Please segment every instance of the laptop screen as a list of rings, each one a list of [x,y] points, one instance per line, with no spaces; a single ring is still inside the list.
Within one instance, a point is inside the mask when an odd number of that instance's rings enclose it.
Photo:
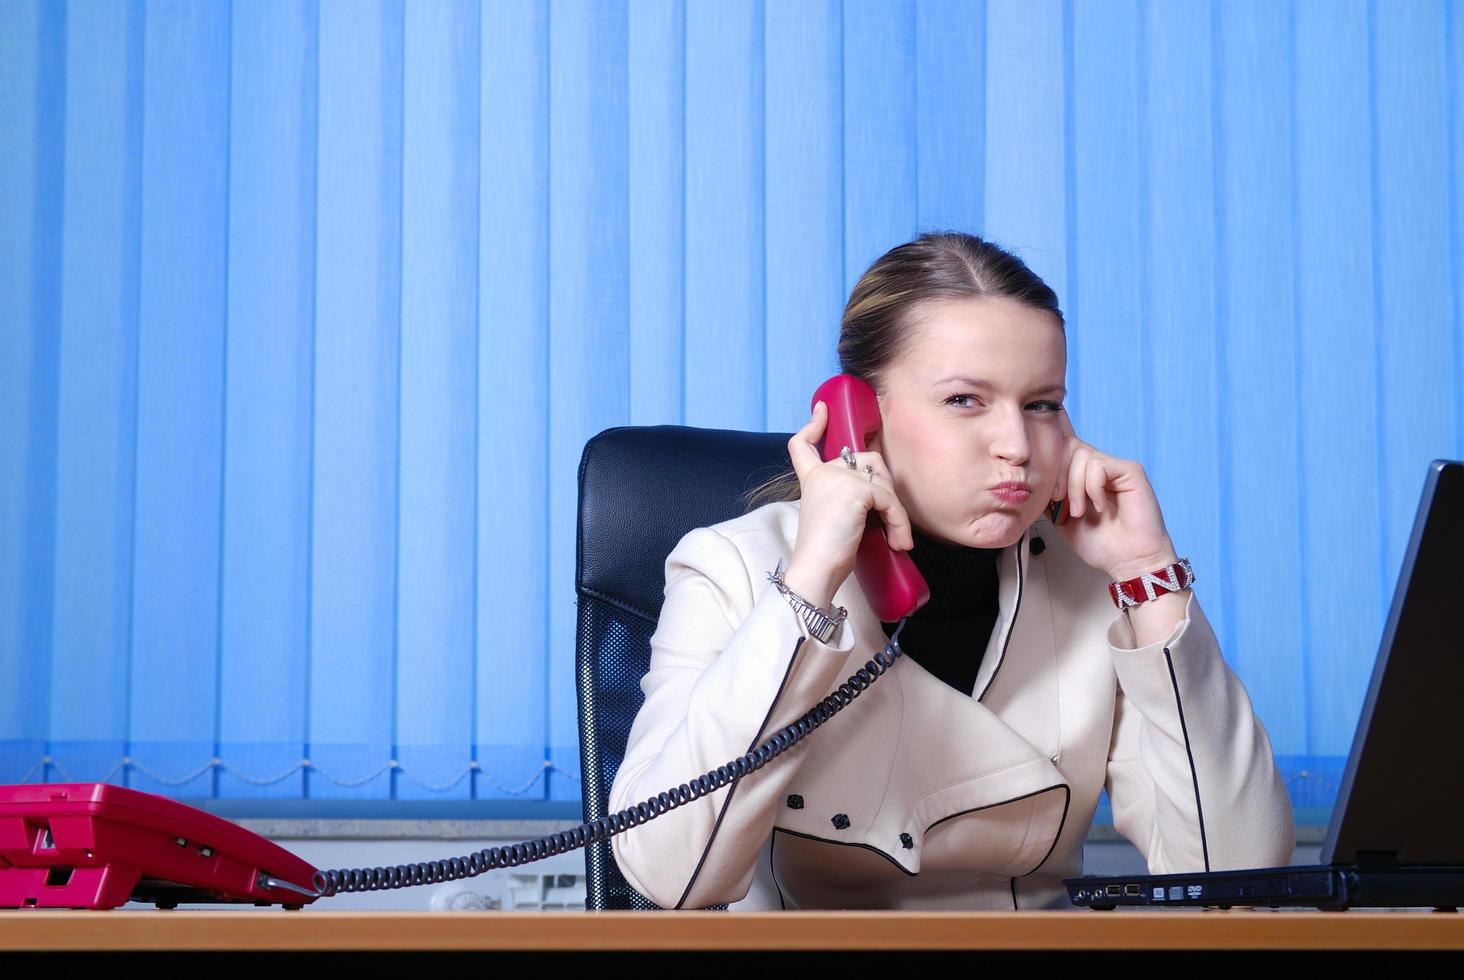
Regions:
[[[1464,833],[1460,832],[1461,806],[1464,802],[1458,748],[1464,717],[1464,576],[1464,462],[1435,459],[1431,462],[1330,824],[1319,858],[1322,864],[1352,864],[1369,852],[1393,853],[1400,865],[1464,865]],[[1338,609],[1363,597],[1339,595],[1334,598]]]

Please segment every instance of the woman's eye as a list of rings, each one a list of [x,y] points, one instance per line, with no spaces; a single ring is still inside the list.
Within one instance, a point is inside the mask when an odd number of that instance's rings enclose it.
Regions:
[[[1046,400],[1030,403],[1035,406],[1042,406],[1045,412],[1054,413],[1061,411],[1061,404],[1054,401]],[[945,401],[946,404],[953,405],[957,407],[967,407],[956,403],[964,399],[975,400],[976,396],[967,394],[956,394],[948,397]]]

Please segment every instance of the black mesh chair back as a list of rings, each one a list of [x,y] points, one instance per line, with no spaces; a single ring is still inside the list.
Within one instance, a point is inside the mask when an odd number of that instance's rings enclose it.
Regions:
[[[650,645],[664,598],[666,557],[686,532],[744,514],[747,493],[791,465],[786,447],[792,433],[762,433],[666,425],[612,427],[586,442],[579,467],[579,500],[576,554],[576,660],[584,821],[607,817],[608,794],[625,752],[631,725],[644,699],[639,683],[649,667]],[[586,847],[587,910],[654,910],[660,908],[628,885],[615,862],[608,839]],[[686,773],[682,782],[703,774]],[[653,819],[675,819],[668,813]]]

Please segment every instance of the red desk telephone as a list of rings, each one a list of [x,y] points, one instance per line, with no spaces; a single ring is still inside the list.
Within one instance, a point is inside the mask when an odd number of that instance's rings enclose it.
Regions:
[[[563,832],[506,847],[489,848],[463,857],[398,866],[320,871],[279,846],[228,821],[164,797],[106,783],[27,784],[0,786],[0,908],[114,908],[132,899],[171,909],[181,902],[277,904],[292,910],[339,892],[391,889],[453,880],[534,861],[602,841],[718,789],[765,765],[834,715],[887,670],[901,654],[898,639],[906,618],[929,599],[929,589],[908,555],[890,548],[879,513],[871,511],[854,570],[871,607],[883,622],[900,622],[883,649],[803,716],[742,757],[642,803]],[[844,444],[860,452],[881,422],[875,391],[864,381],[841,373],[818,386],[809,408],[822,399],[830,410],[820,453],[826,461],[835,458]]]
[[[113,908],[130,900],[151,901],[159,907],[174,907],[180,902],[237,902],[298,908],[318,897],[311,881],[316,869],[279,846],[228,821],[164,797],[106,783],[0,785],[0,908],[44,907]]]

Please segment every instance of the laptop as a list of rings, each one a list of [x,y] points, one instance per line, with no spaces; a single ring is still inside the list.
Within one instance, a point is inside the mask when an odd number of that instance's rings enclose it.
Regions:
[[[1464,461],[1434,460],[1429,464],[1423,492],[1327,833],[1316,865],[1171,874],[1091,875],[1062,879],[1075,906],[1091,908],[1197,906],[1302,906],[1325,910],[1356,908],[1430,908],[1454,911],[1464,902],[1464,780],[1453,778],[1464,677],[1464,633],[1457,623],[1464,601]]]

